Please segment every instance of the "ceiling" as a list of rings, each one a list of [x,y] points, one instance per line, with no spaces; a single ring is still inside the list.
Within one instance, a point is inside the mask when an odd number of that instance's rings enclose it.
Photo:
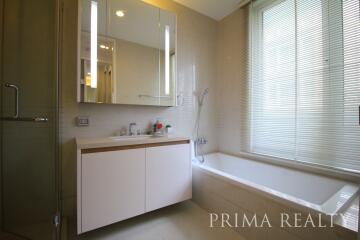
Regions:
[[[214,19],[219,21],[220,20],[234,11],[239,8],[240,4],[246,1],[247,0],[172,0],[180,4],[199,12]]]

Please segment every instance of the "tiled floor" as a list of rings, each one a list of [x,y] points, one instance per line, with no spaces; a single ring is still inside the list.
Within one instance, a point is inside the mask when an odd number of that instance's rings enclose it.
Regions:
[[[69,240],[73,240],[77,239],[82,240],[84,239],[89,240],[95,239],[100,240],[217,240],[221,239],[228,240],[245,240],[240,235],[231,229],[209,228],[209,217],[207,212],[189,200],[188,202],[179,204],[162,209],[118,223],[91,232],[85,233],[79,236],[76,235],[76,225],[75,221],[70,221],[68,230],[69,232]]]
[[[0,239],[3,240],[23,240],[23,239],[13,235],[5,233],[0,232]]]
[[[8,233],[4,233],[0,232],[0,240],[18,240],[25,239],[44,240],[48,240],[52,239],[54,234],[53,231],[53,226],[51,221],[47,221],[45,222],[39,222],[29,225],[18,226],[14,226],[10,229],[9,230],[10,232],[17,233],[18,236]],[[19,236],[26,236],[26,238],[22,237]]]

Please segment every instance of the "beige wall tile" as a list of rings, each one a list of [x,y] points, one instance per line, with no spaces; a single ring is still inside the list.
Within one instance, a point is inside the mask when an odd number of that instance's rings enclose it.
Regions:
[[[248,87],[247,78],[247,58],[248,54],[247,13],[246,9],[239,9],[219,22],[218,31],[217,60],[217,80],[216,84],[217,90],[217,122],[219,150],[224,153],[237,154],[242,150],[246,149],[246,143],[248,133],[245,127],[247,116],[247,91]]]

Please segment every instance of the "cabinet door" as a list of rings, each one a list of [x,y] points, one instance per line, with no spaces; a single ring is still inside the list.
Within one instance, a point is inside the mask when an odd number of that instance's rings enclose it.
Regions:
[[[186,200],[191,198],[192,194],[192,186],[191,165],[190,148],[190,144],[183,144],[179,145],[175,145],[146,148],[146,212],[150,211],[169,205]]]
[[[145,212],[145,149],[134,149],[130,150],[125,150],[86,154],[82,154],[82,170],[81,187],[82,227],[81,232],[85,232],[97,228],[119,221],[141,214]]]

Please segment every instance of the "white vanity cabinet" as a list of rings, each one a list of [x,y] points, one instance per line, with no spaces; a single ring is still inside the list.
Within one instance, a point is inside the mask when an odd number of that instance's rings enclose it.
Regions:
[[[125,150],[83,154],[82,157],[81,172],[82,176],[81,181],[81,193],[82,223],[81,230],[84,232],[135,216],[145,212],[144,200],[145,196],[145,149],[133,149],[129,150]]]
[[[190,148],[188,144],[180,144],[182,145],[177,145],[154,147],[146,148],[146,210],[151,211],[166,206],[192,198],[192,183],[190,154]]]
[[[82,233],[139,215],[169,205],[192,198],[192,185],[191,166],[190,145],[189,140],[182,141],[145,143],[128,145],[99,147],[84,148],[78,144],[77,175],[77,204],[78,234]]]

